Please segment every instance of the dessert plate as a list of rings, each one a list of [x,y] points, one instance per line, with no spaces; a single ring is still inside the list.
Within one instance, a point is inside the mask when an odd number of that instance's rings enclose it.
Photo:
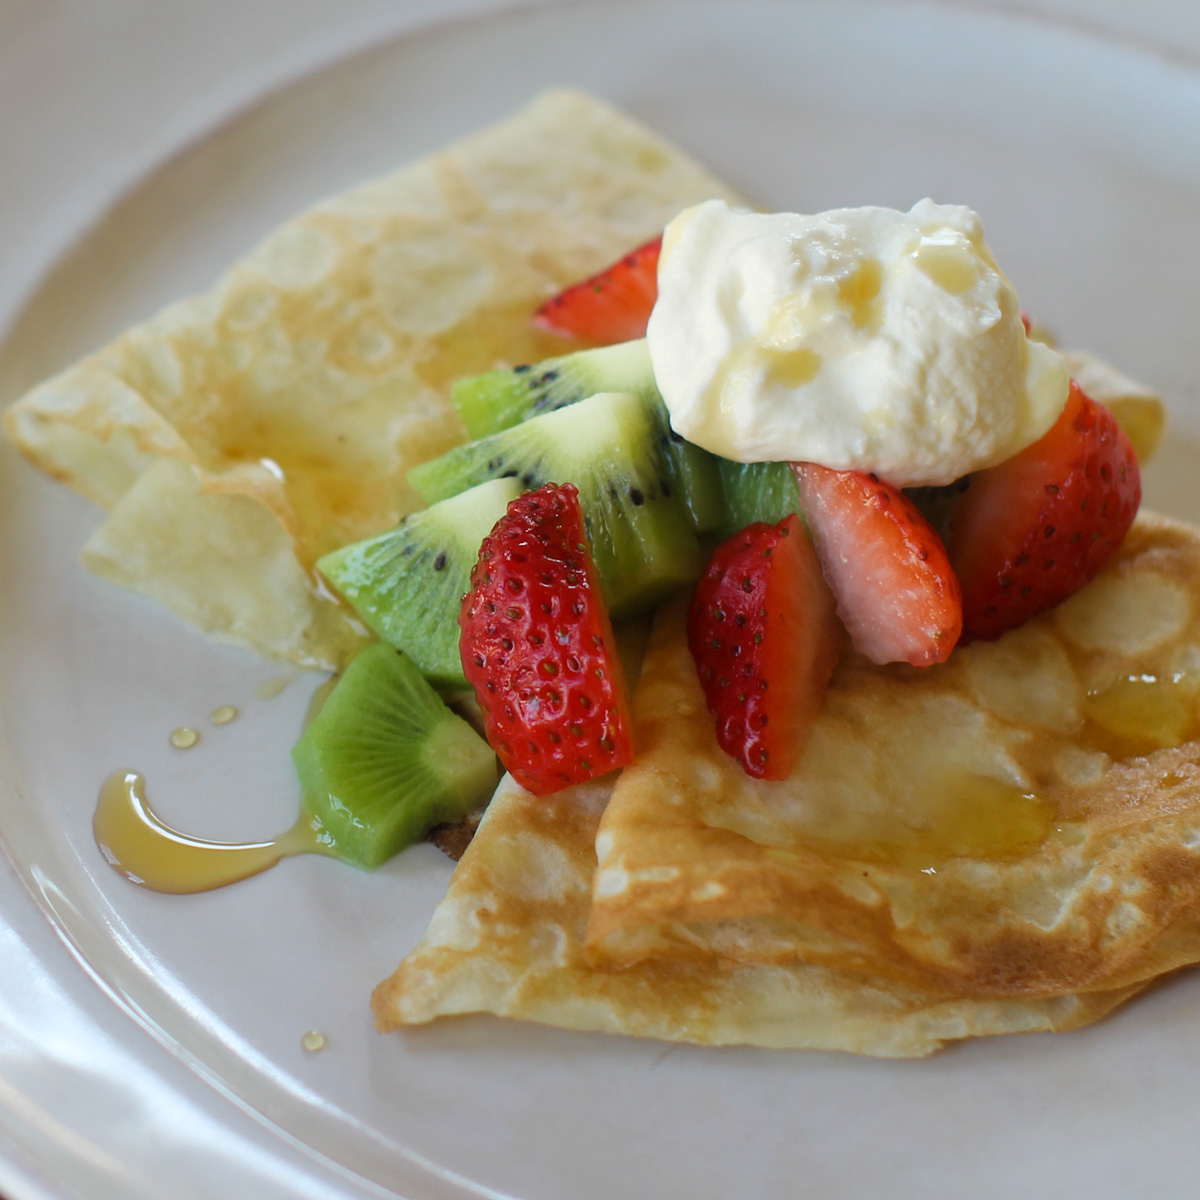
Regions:
[[[100,513],[36,475],[4,447],[0,467],[0,623],[0,826],[12,871],[0,877],[0,953],[13,981],[0,992],[0,1180],[19,1196],[275,1195],[542,1198],[809,1196],[1185,1195],[1197,1169],[1191,1103],[1200,1062],[1200,973],[1171,980],[1100,1026],[1073,1034],[982,1041],[921,1062],[863,1062],[846,1056],[672,1047],[472,1018],[387,1038],[371,1030],[367,994],[417,940],[449,876],[449,862],[421,846],[369,876],[320,857],[295,859],[243,884],[195,897],[157,896],[130,885],[108,869],[90,837],[98,785],[116,767],[143,770],[158,811],[191,832],[225,840],[267,837],[290,824],[298,797],[287,753],[317,682],[202,640],[146,601],[91,580],[75,556]],[[0,399],[5,400],[179,294],[201,287],[280,219],[308,203],[488,123],[548,85],[572,84],[608,97],[688,149],[764,206],[809,210],[871,202],[906,207],[923,195],[976,206],[1024,304],[1070,345],[1088,346],[1165,392],[1172,429],[1147,478],[1147,506],[1200,521],[1192,466],[1200,449],[1200,282],[1200,76],[1186,63],[1048,20],[952,5],[819,0],[804,4],[644,1],[513,8],[414,31],[290,83],[161,163],[112,208],[96,195],[93,228],[23,298],[0,349]],[[182,725],[200,730],[199,744],[181,752],[167,738]],[[240,712],[226,725],[208,719],[223,704]]]

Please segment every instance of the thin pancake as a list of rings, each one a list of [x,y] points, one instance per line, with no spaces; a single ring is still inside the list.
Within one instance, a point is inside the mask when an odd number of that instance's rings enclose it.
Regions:
[[[635,700],[637,760],[620,778],[598,834],[599,859],[587,938],[592,963],[614,968],[650,958],[707,964],[811,962],[931,992],[970,997],[1049,997],[1129,986],[1200,958],[1200,701],[1200,533],[1183,525],[1143,515],[1109,568],[1073,599],[998,641],[961,648],[941,668],[875,667],[852,655],[841,663],[797,771],[782,784],[752,780],[718,747],[685,641],[680,605],[660,616]]]
[[[649,237],[686,204],[731,192],[686,156],[600,100],[557,90],[541,97],[515,116],[440,153],[319,205],[286,223],[203,295],[182,301],[28,394],[5,414],[5,432],[38,466],[113,512],[85,549],[84,562],[100,576],[158,598],[206,633],[306,665],[334,667],[359,643],[359,635],[318,584],[310,568],[319,554],[392,525],[418,502],[404,480],[407,467],[446,450],[466,435],[447,398],[448,383],[458,376],[561,352],[563,344],[531,329],[528,316],[545,297]]]
[[[583,941],[595,862],[595,834],[611,788],[611,779],[573,788],[551,797],[533,797],[505,777],[421,942],[372,997],[377,1022],[382,1031],[459,1014],[484,1012],[568,1028],[715,1045],[745,1043],[767,1047],[840,1050],[885,1057],[914,1057],[931,1053],[950,1041],[974,1036],[1069,1029],[1095,1021],[1138,990],[1134,987],[1108,993],[1037,1000],[937,998],[896,984],[878,984],[817,966],[718,966],[709,962],[644,962],[619,972],[594,969],[586,959]]]

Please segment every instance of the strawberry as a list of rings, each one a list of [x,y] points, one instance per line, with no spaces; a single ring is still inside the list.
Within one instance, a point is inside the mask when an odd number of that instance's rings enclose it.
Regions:
[[[1072,380],[1066,407],[1054,426],[1042,438],[1003,463],[975,474],[953,518],[949,540],[950,557],[963,589],[965,637],[989,640],[1024,622],[1035,613],[1061,602],[1091,579],[1119,545],[1137,513],[1141,495],[1139,467],[1130,441],[1109,411],[1089,398]]]
[[[718,545],[704,575],[694,590],[688,617],[688,641],[709,709],[717,722],[717,741],[751,776],[783,780],[790,775],[834,670],[840,638],[832,597],[811,544],[796,514],[776,525],[757,522]]]
[[[941,539],[904,493],[872,475],[831,469],[809,463],[793,463],[800,499],[825,576],[837,601],[837,610],[857,650],[877,664],[904,661],[919,667],[945,661],[959,638],[962,618],[960,591]]]
[[[482,544],[460,615],[462,666],[485,716],[488,740],[508,771],[526,790],[544,795],[623,766],[632,759],[628,697],[610,623],[586,539],[576,486],[550,484],[514,499]]]
[[[649,317],[657,296],[657,268],[662,239],[660,235],[626,255],[613,265],[586,280],[569,287],[540,306],[533,316],[534,325],[558,336],[603,344],[619,343],[645,337]]]

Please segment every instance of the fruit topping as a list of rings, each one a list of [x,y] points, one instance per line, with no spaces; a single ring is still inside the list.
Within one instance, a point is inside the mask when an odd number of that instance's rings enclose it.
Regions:
[[[717,458],[674,433],[656,385],[645,339],[600,347],[513,368],[496,370],[458,381],[452,389],[452,401],[473,437],[480,438],[604,392],[631,392],[643,399],[653,414],[655,440],[665,465],[668,484],[687,510],[697,531],[706,533],[721,526],[724,516]]]
[[[969,489],[971,476],[967,475],[947,485],[933,485],[904,488],[904,494],[915,506],[945,545],[951,521],[963,494]]]
[[[550,484],[510,502],[507,513],[483,542],[460,617],[462,666],[485,716],[488,739],[508,771],[526,790],[544,795],[623,766],[632,760],[629,708],[622,669],[586,537],[578,490],[573,484]]]
[[[659,236],[630,252],[608,268],[581,282],[569,287],[540,306],[532,317],[536,326],[559,336],[606,344],[622,342],[644,337],[649,317],[657,296],[657,270],[662,240]]]
[[[832,597],[813,546],[794,513],[777,524],[754,523],[718,546],[693,594],[688,619],[688,643],[711,714],[715,718],[718,744],[754,777],[777,780],[790,776],[835,667],[841,635]]]
[[[292,751],[306,806],[332,840],[332,848],[339,857],[362,868],[374,868],[440,824],[458,822],[486,801],[497,780],[495,755],[479,735],[440,700],[410,657],[381,642],[363,649],[350,664]]]
[[[1064,414],[1042,438],[1003,463],[975,474],[953,518],[949,543],[950,557],[962,586],[965,637],[992,640],[1042,610],[1058,604],[1091,580],[1122,541],[1136,514],[1141,496],[1139,466],[1130,440],[1109,411],[1093,401],[1073,381]]]
[[[875,663],[906,662],[919,667],[945,661],[958,640],[963,620],[960,590],[940,538],[905,493],[873,476],[853,471],[838,471],[808,463],[794,463],[800,500],[821,564],[837,603],[837,610],[857,650]]]
[[[410,515],[389,531],[344,547],[320,559],[316,566],[377,636],[408,653],[426,677],[437,686],[462,689],[467,686],[461,669],[457,617],[482,540],[522,488],[515,478],[489,481]]]
[[[608,607],[616,619],[651,609],[659,600],[693,583],[703,570],[703,558],[690,515],[672,487],[670,471],[657,435],[660,431],[654,403],[633,393],[601,393],[453,450],[410,471],[408,479],[429,504],[493,478],[516,478],[524,489],[536,489],[548,482],[571,482],[578,487],[592,553]]]
[[[1129,438],[1141,467],[1151,459],[1159,447],[1166,424],[1166,412],[1161,398],[1155,390],[1129,376],[1098,356],[1089,352],[1064,350],[1062,355],[1072,378],[1084,393],[1097,403],[1108,409]]]
[[[800,509],[796,478],[787,462],[765,462],[743,463],[717,458],[724,510],[723,519],[719,529],[720,536],[727,537],[755,522],[777,523],[792,513],[799,513]]]
[[[631,392],[648,399],[660,399],[645,339],[577,351],[530,364],[494,370],[457,380],[452,386],[451,399],[472,438],[480,438],[511,427],[529,419],[562,408],[601,392]]]

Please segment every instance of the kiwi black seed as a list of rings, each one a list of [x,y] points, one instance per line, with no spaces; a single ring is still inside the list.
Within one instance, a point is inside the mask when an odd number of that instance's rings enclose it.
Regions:
[[[570,405],[601,392],[631,392],[645,399],[653,412],[660,453],[666,465],[666,481],[687,510],[698,533],[715,530],[722,516],[716,457],[689,442],[672,430],[667,411],[657,388],[646,340],[640,340],[582,351],[511,369],[497,370],[457,381],[452,390],[452,400],[473,438],[481,438]]]
[[[375,643],[356,655],[292,751],[306,809],[330,839],[337,857],[369,870],[423,837],[432,826],[459,821],[486,802],[498,776],[495,754],[471,727],[444,704],[409,657],[385,643]]]
[[[573,483],[578,487],[587,530],[606,601],[614,618],[646,611],[664,597],[696,580],[702,567],[702,556],[691,518],[674,491],[659,439],[655,402],[631,392],[597,394],[456,449],[409,472],[409,481],[427,503],[434,503],[490,478],[515,478],[525,490],[537,488],[548,482]]]
[[[406,517],[392,530],[342,548],[318,560],[318,569],[353,607],[365,624],[385,641],[406,651],[422,672],[434,685],[449,689],[468,687],[460,664],[458,614],[481,543],[522,488],[516,479],[491,480]]]

